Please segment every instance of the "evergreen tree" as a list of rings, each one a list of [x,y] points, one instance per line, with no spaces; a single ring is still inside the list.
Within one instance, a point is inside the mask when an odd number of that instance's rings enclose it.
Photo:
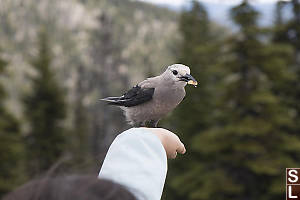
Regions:
[[[210,22],[208,14],[202,4],[197,1],[192,1],[191,10],[184,10],[180,18],[180,31],[183,37],[183,39],[179,48],[178,62],[186,65],[190,67],[192,75],[199,81],[199,87],[195,88],[188,85],[185,87],[187,95],[186,99],[175,109],[174,113],[170,119],[170,123],[188,149],[188,156],[184,156],[177,158],[175,162],[170,163],[168,175],[169,180],[167,182],[166,188],[167,198],[174,199],[187,199],[185,193],[181,193],[188,184],[185,184],[183,179],[186,174],[182,174],[182,170],[186,171],[193,167],[192,160],[196,161],[198,158],[198,153],[189,148],[200,129],[202,132],[212,125],[214,114],[215,101],[217,90],[214,83],[220,74],[217,67],[221,55],[220,51],[221,39],[221,34],[224,34],[224,30],[217,32],[213,31],[213,24]]]
[[[129,85],[129,80],[126,73],[122,73],[120,68],[126,61],[122,58],[121,51],[123,47],[121,42],[115,35],[114,24],[116,23],[114,18],[110,14],[103,12],[98,18],[98,28],[91,33],[91,59],[94,65],[89,77],[90,89],[97,92],[98,97],[102,97],[111,96],[115,93],[121,92],[120,89]],[[101,103],[96,103],[89,107],[91,115],[90,114],[91,124],[91,133],[90,143],[92,156],[98,159],[103,160],[106,152],[109,146],[119,131],[125,128],[124,125],[124,119],[120,118],[122,112],[118,109],[112,109]],[[110,81],[112,80],[119,80],[117,81]]]
[[[294,74],[294,78],[286,82],[282,85],[282,89],[281,94],[284,102],[292,111],[290,112],[296,113],[293,115],[293,119],[295,126],[294,131],[298,133],[300,132],[300,106],[299,102],[300,92],[300,87],[299,83],[300,75],[300,18],[300,2],[297,0],[293,0],[289,2],[283,1],[277,2],[277,20],[275,26],[275,31],[273,41],[278,44],[291,46],[293,51],[291,63],[287,66],[289,71]],[[284,13],[284,8],[288,5],[292,7],[293,14],[291,18],[287,20],[282,19],[283,11]]]
[[[208,17],[208,14],[203,6],[198,1],[192,1],[192,9],[188,11],[184,11],[180,20],[180,30],[183,36],[183,40],[180,48],[178,63],[182,63],[190,67],[193,75],[199,82],[199,88],[195,88],[187,86],[186,88],[189,101],[183,101],[179,108],[176,111],[175,125],[177,129],[193,133],[200,129],[205,129],[211,124],[211,110],[214,106],[212,100],[213,90],[210,83],[215,77],[211,77],[214,75],[217,63],[217,58],[220,54],[219,45],[220,36],[211,30],[211,24]],[[193,119],[197,116],[197,122]],[[189,134],[188,138],[190,138]]]
[[[180,130],[189,138],[187,146],[188,156],[179,167],[172,184],[180,199],[258,199],[283,199],[285,194],[284,180],[286,167],[299,165],[300,139],[291,132],[293,125],[290,111],[282,102],[279,94],[280,84],[292,78],[291,74],[287,72],[287,67],[291,57],[291,50],[286,45],[270,44],[257,24],[259,14],[246,0],[239,5],[231,9],[230,13],[233,20],[239,28],[239,32],[229,39],[225,45],[226,51],[222,61],[223,75],[218,84],[221,88],[217,90],[216,99],[211,99],[212,102],[216,101],[217,108],[210,110],[215,113],[214,122],[210,122],[206,130],[200,126],[191,133],[185,130]],[[194,119],[201,120],[202,116],[194,116]],[[192,109],[188,116],[193,116]],[[202,105],[194,103],[194,107]]]
[[[86,94],[85,81],[90,80],[85,77],[86,73],[82,64],[77,68],[78,76],[76,83],[75,101],[73,107],[73,112],[74,117],[73,122],[74,125],[72,133],[72,137],[69,141],[72,155],[73,158],[71,163],[77,168],[81,169],[86,169],[88,162],[91,158],[89,150],[88,139],[88,134],[87,134],[90,130],[89,131],[88,120],[89,122],[87,109],[84,105],[83,100]]]
[[[11,190],[18,184],[19,184],[22,178],[20,165],[22,161],[23,153],[23,148],[19,126],[19,123],[14,116],[9,113],[5,108],[4,101],[6,97],[6,93],[1,84],[0,87],[0,163],[0,197],[7,192]],[[0,57],[0,74],[3,74],[4,70],[7,63]]]
[[[66,115],[66,104],[65,104],[63,91],[59,84],[56,80],[51,68],[51,54],[47,32],[41,31],[39,38],[39,48],[37,57],[33,60],[32,64],[38,73],[35,77],[32,78],[32,93],[25,97],[24,101],[26,112],[25,112],[30,124],[30,131],[26,139],[26,144],[28,167],[28,171],[30,175],[33,175],[41,173],[50,168],[64,152],[64,145],[66,141],[66,134],[62,123]]]

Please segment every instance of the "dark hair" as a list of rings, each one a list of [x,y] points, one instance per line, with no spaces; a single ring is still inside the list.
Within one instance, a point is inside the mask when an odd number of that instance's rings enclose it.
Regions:
[[[5,196],[3,200],[69,200],[67,199],[76,200],[136,200],[133,194],[130,193],[126,188],[121,185],[108,180],[103,179],[99,179],[94,176],[84,176],[74,175],[72,176],[43,178],[41,179],[31,181]]]

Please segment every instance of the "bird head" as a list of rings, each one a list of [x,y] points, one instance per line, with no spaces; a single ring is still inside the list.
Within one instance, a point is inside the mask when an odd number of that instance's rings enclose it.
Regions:
[[[171,79],[171,80],[178,84],[182,84],[183,83],[184,87],[186,84],[190,84],[195,86],[196,87],[198,83],[197,82],[195,78],[190,75],[190,68],[184,65],[180,64],[174,64],[170,66],[169,66],[165,72],[169,79],[170,77]]]

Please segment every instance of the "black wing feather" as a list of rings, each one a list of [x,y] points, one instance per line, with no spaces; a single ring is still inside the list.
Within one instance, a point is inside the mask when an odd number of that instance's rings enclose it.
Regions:
[[[116,105],[121,106],[130,107],[134,106],[147,102],[152,99],[154,92],[155,88],[141,88],[141,87],[137,85],[131,89],[122,96],[112,102],[107,103],[111,105]]]

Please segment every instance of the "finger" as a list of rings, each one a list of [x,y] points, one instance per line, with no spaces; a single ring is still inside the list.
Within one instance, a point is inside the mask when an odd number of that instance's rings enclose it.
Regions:
[[[174,153],[169,156],[170,159],[175,159],[177,155],[177,154],[176,150]]]
[[[178,153],[183,154],[187,151],[186,150],[184,144],[180,142],[180,144],[177,150]]]

